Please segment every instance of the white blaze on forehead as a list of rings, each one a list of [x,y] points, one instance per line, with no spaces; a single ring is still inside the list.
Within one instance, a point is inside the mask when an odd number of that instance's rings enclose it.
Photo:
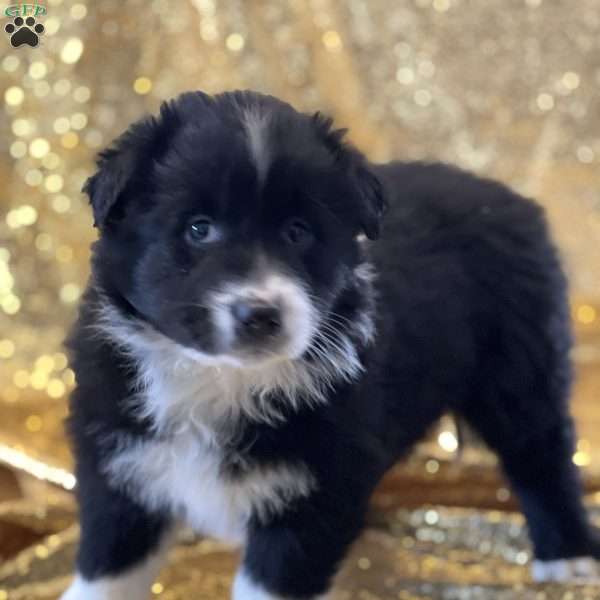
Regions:
[[[259,182],[263,183],[270,165],[271,158],[268,143],[268,133],[269,117],[267,113],[261,111],[259,107],[253,107],[249,108],[245,108],[242,113],[242,121],[248,140],[249,149],[257,170]]]

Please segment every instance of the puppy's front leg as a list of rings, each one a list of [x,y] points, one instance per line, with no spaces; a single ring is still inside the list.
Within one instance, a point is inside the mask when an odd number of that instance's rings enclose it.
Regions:
[[[100,473],[80,473],[78,480],[81,529],[81,537],[77,561],[77,574],[72,584],[60,600],[148,600],[152,583],[161,567],[170,536],[168,532],[169,522],[166,516],[150,513],[123,493],[108,486]]]
[[[240,569],[236,575],[233,588],[232,600],[289,600],[289,598],[274,594],[265,589],[248,574],[244,569]],[[321,595],[312,597],[311,600],[327,600],[333,596],[329,592]]]
[[[358,535],[362,527],[366,502],[360,501],[350,502],[346,500],[334,505],[330,496],[324,503],[321,498],[312,504],[309,499],[302,508],[280,516],[268,524],[254,524],[250,527],[243,562],[235,578],[232,596],[234,600],[322,600],[329,596],[331,581],[350,545]]]
[[[147,557],[138,564],[131,567],[126,570],[88,579],[85,575],[78,573],[70,586],[60,600],[148,600],[151,586],[159,571],[162,564],[162,551],[155,554]]]

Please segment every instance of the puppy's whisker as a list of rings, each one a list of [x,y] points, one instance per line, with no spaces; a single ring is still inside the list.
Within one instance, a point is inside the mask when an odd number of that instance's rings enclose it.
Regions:
[[[323,335],[315,339],[315,346],[323,351],[321,358],[325,358],[329,362],[334,362],[338,364],[340,357],[345,357],[348,353],[348,347],[344,347],[343,343],[333,338],[329,335],[323,334]],[[332,350],[338,354],[334,357],[330,354]]]
[[[326,336],[322,336],[322,341],[325,345],[325,346],[329,351],[333,350],[339,352],[337,353],[343,354],[345,350],[344,349],[340,342],[331,338]]]
[[[346,334],[326,323],[323,323],[321,333],[322,333],[322,337],[334,345],[339,348],[340,343],[342,338],[346,337],[347,338]]]
[[[338,313],[331,311],[333,312],[329,312],[326,316],[326,319],[339,322],[341,324],[354,325],[353,321],[349,318],[345,316]]]

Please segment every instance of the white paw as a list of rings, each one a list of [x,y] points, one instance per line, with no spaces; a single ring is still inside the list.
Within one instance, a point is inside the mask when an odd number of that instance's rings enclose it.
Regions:
[[[65,591],[59,600],[147,600],[150,596],[150,584],[146,580],[140,581],[130,574],[115,578],[104,578],[92,581],[87,581],[78,574],[74,579],[70,587]]]
[[[98,595],[92,596],[91,593],[95,593],[90,588],[91,586],[84,581],[80,576],[76,576],[68,589],[64,593],[59,600],[85,600],[88,598],[96,598]]]
[[[535,560],[532,564],[532,577],[535,582],[567,582],[572,581],[590,583],[600,583],[600,563],[594,559],[589,557],[581,557],[579,558],[548,561]]]

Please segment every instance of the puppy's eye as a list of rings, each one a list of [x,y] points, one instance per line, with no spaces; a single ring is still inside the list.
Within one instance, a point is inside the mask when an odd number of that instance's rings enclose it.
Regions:
[[[194,244],[205,244],[217,241],[222,237],[219,229],[209,218],[201,217],[191,222],[186,229],[186,237],[188,241]]]
[[[283,231],[283,236],[288,243],[298,246],[307,246],[313,239],[313,233],[309,225],[304,221],[300,219],[296,219],[286,224]]]

